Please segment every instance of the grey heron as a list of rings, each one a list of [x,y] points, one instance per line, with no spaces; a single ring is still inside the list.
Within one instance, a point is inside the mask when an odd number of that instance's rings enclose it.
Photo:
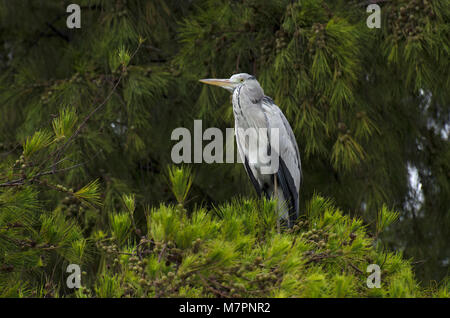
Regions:
[[[270,97],[264,95],[264,91],[255,77],[246,73],[233,74],[229,79],[201,79],[200,82],[221,87],[232,93],[232,102],[235,121],[235,132],[237,147],[246,171],[258,195],[264,194],[268,198],[273,197],[277,199],[279,217],[286,222],[288,226],[292,227],[299,213],[299,189],[302,176],[300,155],[297,143],[291,127],[281,110]],[[251,151],[248,139],[242,132],[249,128],[259,130],[267,131],[267,133],[257,135],[257,145],[259,153],[266,153],[272,158],[278,159],[277,169],[268,174],[262,170],[268,163],[259,159],[250,161]],[[278,136],[278,147],[274,147],[270,134],[276,129]]]

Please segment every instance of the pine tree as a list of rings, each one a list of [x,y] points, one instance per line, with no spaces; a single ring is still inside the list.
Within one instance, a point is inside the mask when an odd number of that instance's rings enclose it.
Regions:
[[[67,29],[66,22],[68,1],[0,1],[0,225],[0,295],[39,296],[73,295],[61,278],[68,263],[82,263],[86,270],[85,287],[74,295],[107,296],[224,296],[319,296],[318,291],[330,296],[423,296],[432,294],[418,289],[410,264],[402,258],[414,257],[416,275],[423,283],[448,277],[450,211],[449,83],[449,2],[443,0],[381,1],[381,29],[366,27],[368,1],[283,0],[191,1],[81,0],[81,29]],[[175,127],[192,128],[194,119],[203,119],[203,129],[214,126],[223,129],[233,126],[233,115],[228,94],[199,85],[198,78],[227,77],[239,72],[253,73],[291,122],[301,153],[304,179],[300,195],[302,218],[295,233],[275,233],[271,227],[270,202],[258,202],[241,164],[192,164],[193,178],[185,169],[171,168],[171,133]],[[368,262],[386,258],[388,278],[384,291],[363,290],[360,280]],[[416,170],[422,189],[416,194],[410,184],[411,174]],[[200,268],[187,286],[180,283],[193,268]],[[277,290],[269,291],[259,288],[276,282]],[[243,265],[243,277],[229,275]],[[217,272],[215,278],[201,273],[212,268]],[[433,295],[446,296],[446,284]],[[255,252],[251,253],[249,247],[263,239]],[[159,294],[160,286],[170,287],[168,294]],[[339,266],[347,268],[342,276],[335,270]],[[287,254],[286,263],[272,266]],[[350,242],[339,251],[337,242]],[[330,219],[341,224],[329,229]],[[381,251],[384,245],[399,253]],[[246,270],[246,266],[258,263],[264,265]],[[292,253],[284,248],[295,241]],[[231,238],[240,229],[245,230],[241,236]],[[334,256],[338,251],[355,255]],[[219,287],[223,281],[236,284]],[[252,286],[241,285],[248,278]],[[306,282],[297,278],[306,274]]]

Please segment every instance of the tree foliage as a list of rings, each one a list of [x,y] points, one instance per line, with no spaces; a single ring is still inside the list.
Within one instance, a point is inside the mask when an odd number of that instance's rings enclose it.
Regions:
[[[83,287],[75,296],[269,296],[448,296],[445,280],[448,276],[450,214],[449,77],[449,2],[444,0],[381,1],[381,29],[368,29],[365,1],[283,0],[212,0],[196,1],[80,0],[82,29],[67,29],[66,22],[68,1],[0,1],[0,227],[0,294],[24,296],[73,295],[63,280],[67,263],[81,263],[86,270]],[[300,195],[302,218],[295,231],[278,233],[273,226],[272,203],[257,200],[241,164],[199,164],[167,168],[171,163],[171,133],[175,127],[193,128],[193,119],[203,119],[203,127],[232,127],[234,121],[228,93],[198,84],[199,78],[226,77],[238,72],[253,73],[290,121],[300,148],[304,178]],[[385,267],[383,289],[365,289],[365,267],[372,261]],[[427,286],[430,280],[444,280],[443,288],[425,291],[417,286],[420,280]]]

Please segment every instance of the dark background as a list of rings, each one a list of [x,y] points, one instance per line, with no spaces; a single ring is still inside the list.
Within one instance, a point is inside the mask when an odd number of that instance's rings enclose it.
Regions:
[[[301,207],[315,192],[328,197],[347,213],[363,218],[373,233],[377,212],[385,205],[400,212],[400,219],[380,238],[380,243],[413,259],[418,279],[426,285],[433,280],[442,280],[448,276],[450,215],[449,76],[449,1],[380,1],[382,25],[380,29],[369,29],[366,24],[368,3],[361,1],[258,1],[254,0],[230,1],[213,0],[199,1],[78,1],[81,7],[81,29],[67,29],[65,8],[72,1],[22,1],[0,0],[0,158],[5,161],[21,154],[21,143],[35,131],[48,127],[61,107],[72,106],[82,119],[106,97],[119,77],[117,58],[119,50],[134,52],[141,36],[145,41],[132,59],[126,74],[105,106],[92,117],[68,152],[72,163],[85,162],[83,166],[58,177],[60,182],[76,187],[99,177],[103,191],[103,213],[85,226],[92,228],[101,224],[109,211],[119,204],[121,193],[136,192],[140,210],[146,204],[174,201],[168,189],[165,168],[171,163],[170,152],[175,142],[170,140],[171,131],[178,126],[192,129],[194,119],[203,119],[203,127],[233,127],[234,123],[228,92],[203,86],[197,79],[211,77],[230,77],[233,73],[246,72],[256,75],[266,93],[274,99],[291,123],[300,148],[304,179],[300,193]],[[235,196],[255,196],[242,164],[193,164],[195,177],[189,204],[215,205]],[[42,194],[48,209],[56,208],[64,197],[57,194]]]

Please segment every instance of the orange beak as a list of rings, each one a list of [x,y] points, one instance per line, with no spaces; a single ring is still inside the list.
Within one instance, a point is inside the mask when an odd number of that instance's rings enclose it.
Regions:
[[[230,88],[234,88],[235,85],[236,84],[228,79],[200,79],[199,81],[205,84],[217,86],[228,89]]]

